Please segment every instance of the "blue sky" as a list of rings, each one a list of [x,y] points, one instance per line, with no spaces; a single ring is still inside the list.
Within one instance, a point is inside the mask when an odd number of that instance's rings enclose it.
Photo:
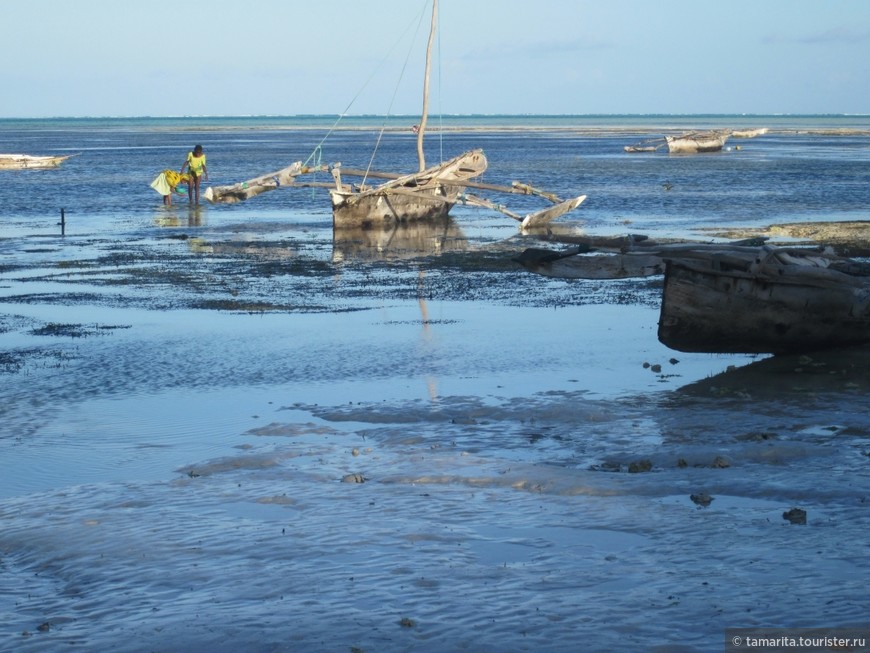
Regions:
[[[577,114],[600,113],[870,113],[870,0],[440,0],[440,23],[430,109],[434,113]],[[0,63],[0,117],[333,114],[416,114],[420,109],[423,56],[428,27],[428,0],[305,0],[207,0],[179,3],[131,3],[114,0],[1,0],[0,37],[5,54]]]

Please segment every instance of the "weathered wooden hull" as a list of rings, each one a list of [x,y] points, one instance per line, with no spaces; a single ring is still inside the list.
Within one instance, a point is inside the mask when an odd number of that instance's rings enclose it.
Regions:
[[[686,154],[703,153],[721,151],[727,140],[729,135],[726,133],[697,133],[677,137],[671,136],[665,137],[669,153],[674,154]]]
[[[719,353],[771,353],[776,354],[811,351],[870,342],[870,277],[854,276],[826,268],[818,268],[801,265],[778,265],[752,264],[745,270],[720,268],[713,258],[707,260],[672,259],[666,262],[664,289],[658,331],[659,341],[679,351]]]
[[[445,218],[458,199],[457,189],[438,185],[432,188],[409,191],[394,189],[362,197],[341,191],[330,190],[333,206],[333,225],[337,228],[358,228],[377,227],[387,224],[440,219]]]
[[[62,162],[74,155],[50,156],[37,156],[21,154],[0,154],[0,169],[41,169],[58,167]]]
[[[440,219],[445,217],[458,200],[464,188],[450,183],[468,180],[478,176],[486,170],[487,164],[486,158],[481,150],[472,150],[424,171],[404,176],[387,182],[375,188],[359,192],[344,186],[330,190],[333,208],[333,227],[338,228],[364,228],[399,222]]]

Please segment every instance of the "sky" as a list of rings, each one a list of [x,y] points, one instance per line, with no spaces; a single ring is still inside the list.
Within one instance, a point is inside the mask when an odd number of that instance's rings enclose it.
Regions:
[[[429,100],[431,114],[816,114],[870,114],[870,0],[441,0]],[[422,82],[432,0],[256,0],[205,0],[177,3],[148,3],[111,0],[0,0],[0,118],[72,116],[217,116],[320,114],[419,114],[422,103]]]

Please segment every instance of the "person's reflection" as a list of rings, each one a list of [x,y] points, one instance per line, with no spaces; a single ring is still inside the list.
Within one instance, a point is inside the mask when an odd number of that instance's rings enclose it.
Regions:
[[[202,226],[202,218],[201,207],[193,205],[189,207],[188,214],[188,226],[195,227]]]

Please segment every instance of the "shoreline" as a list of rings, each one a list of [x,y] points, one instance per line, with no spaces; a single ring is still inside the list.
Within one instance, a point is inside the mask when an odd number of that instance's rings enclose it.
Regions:
[[[544,134],[551,133],[563,135],[597,137],[626,136],[639,137],[677,135],[693,131],[707,131],[715,128],[688,124],[682,125],[658,126],[599,126],[511,125],[484,125],[428,126],[426,133],[430,136],[441,134]],[[258,132],[269,131],[292,133],[330,132],[351,133],[372,133],[381,132],[395,134],[406,133],[413,137],[413,123],[399,126],[363,125],[332,126],[318,125],[211,125],[154,127],[153,132],[182,133]],[[848,127],[836,128],[769,128],[765,136],[826,136],[837,137],[870,136],[870,129]],[[94,131],[126,131],[127,128],[110,128],[102,126],[93,126]],[[734,137],[736,141],[752,140],[752,138],[742,138]]]
[[[870,116],[854,115],[673,114],[637,115],[622,114],[604,115],[515,115],[443,114],[429,116],[427,135],[454,133],[559,134],[596,136],[666,134],[725,129],[737,131],[766,128],[768,135],[870,136]],[[76,117],[0,118],[0,131],[75,131],[125,132],[131,130],[152,132],[199,133],[232,131],[243,132],[273,131],[290,133],[333,132],[369,132],[412,133],[412,128],[421,120],[418,114],[373,115],[302,114],[282,116]]]

